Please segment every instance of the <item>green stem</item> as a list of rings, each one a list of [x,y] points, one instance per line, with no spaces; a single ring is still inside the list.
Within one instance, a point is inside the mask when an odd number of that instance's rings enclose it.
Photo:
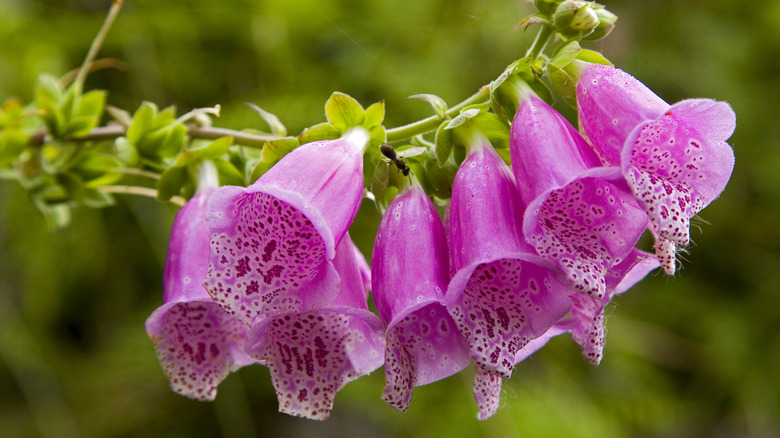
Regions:
[[[129,194],[149,197],[157,199],[158,193],[156,189],[129,185],[108,185],[106,186],[102,186],[98,189],[103,193],[112,194]],[[183,207],[186,202],[185,198],[178,196],[173,196],[167,201]]]
[[[442,121],[458,114],[461,109],[469,105],[482,102],[488,99],[490,94],[490,89],[489,85],[484,85],[478,92],[451,108],[446,113],[446,118],[443,119],[438,116],[433,116],[399,127],[388,129],[386,133],[388,142],[398,141],[436,130]]]
[[[542,27],[539,32],[531,48],[527,51],[527,56],[530,56],[532,61],[537,59],[539,57],[550,38],[554,35],[555,29],[551,26],[542,23]]]
[[[74,89],[76,96],[80,95],[83,89],[83,85],[91,65],[95,59],[104,40],[123,4],[123,0],[114,0],[99,32],[93,41],[86,57],[82,65],[77,74],[73,84]]]

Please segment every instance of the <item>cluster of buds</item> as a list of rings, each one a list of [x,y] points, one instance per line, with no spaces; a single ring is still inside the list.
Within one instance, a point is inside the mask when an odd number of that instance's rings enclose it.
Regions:
[[[164,304],[147,320],[147,327],[173,391],[200,400],[214,399],[217,385],[230,371],[254,362],[269,367],[282,412],[314,419],[328,419],[336,392],[350,381],[385,366],[384,400],[399,411],[408,409],[414,388],[448,377],[474,364],[474,394],[482,420],[497,410],[502,380],[511,376],[513,367],[560,333],[570,333],[591,363],[601,362],[604,345],[604,309],[615,295],[623,293],[658,266],[673,274],[676,248],[689,242],[689,220],[723,191],[734,165],[733,151],[726,142],[735,128],[735,116],[728,104],[705,99],[686,100],[670,106],[633,77],[614,67],[577,61],[572,64],[581,132],[520,81],[515,85],[516,110],[509,133],[509,160],[503,159],[477,124],[449,123],[466,150],[453,181],[451,197],[442,218],[414,172],[405,174],[380,223],[369,267],[347,233],[364,195],[363,157],[371,136],[364,127],[350,128],[340,139],[309,142],[291,151],[249,187],[204,185],[179,213],[172,232],[165,272]],[[646,228],[656,237],[655,255],[635,248]],[[373,291],[378,317],[368,310],[369,291]],[[572,2],[556,3],[556,17]],[[568,26],[584,24],[576,11]]]
[[[535,0],[534,2],[539,12],[531,17],[533,22],[543,22],[553,28],[561,35],[566,38],[584,39],[594,41],[606,37],[613,29],[618,17],[599,3],[576,0]]]

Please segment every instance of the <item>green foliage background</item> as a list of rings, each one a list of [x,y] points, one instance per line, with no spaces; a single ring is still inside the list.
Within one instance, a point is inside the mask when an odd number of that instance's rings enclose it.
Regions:
[[[654,273],[609,308],[607,354],[601,367],[589,366],[569,337],[554,339],[546,348],[519,366],[505,386],[500,412],[487,422],[477,422],[468,372],[416,390],[409,412],[399,413],[382,403],[383,373],[379,371],[348,385],[337,397],[332,418],[324,424],[278,414],[268,371],[258,366],[243,369],[225,380],[214,403],[193,402],[170,392],[142,324],[160,302],[162,269],[173,209],[149,199],[125,197],[118,206],[104,210],[76,210],[71,228],[51,232],[20,187],[4,181],[0,185],[0,435],[11,437],[253,436],[501,436],[710,437],[780,435],[780,315],[780,210],[780,107],[776,104],[780,91],[780,2],[614,0],[605,5],[620,17],[614,34],[592,46],[671,102],[694,96],[729,101],[737,114],[738,128],[731,140],[738,161],[731,182],[721,198],[703,212],[684,268],[673,278]],[[144,99],[183,110],[221,103],[224,115],[216,124],[230,128],[263,127],[260,118],[243,103],[249,100],[280,116],[293,133],[324,120],[323,103],[334,89],[348,93],[366,105],[384,98],[387,108],[386,126],[396,126],[430,115],[425,103],[403,99],[416,93],[435,93],[454,104],[497,76],[509,62],[522,56],[534,32],[510,32],[531,6],[523,1],[242,0],[226,1],[128,0],[100,55],[124,61],[124,69],[102,70],[88,77],[87,88],[109,89],[108,103],[133,112]],[[15,95],[29,102],[39,72],[61,75],[80,64],[108,8],[109,0],[0,0],[0,98]],[[351,233],[363,249],[369,252],[378,215],[365,207]]]

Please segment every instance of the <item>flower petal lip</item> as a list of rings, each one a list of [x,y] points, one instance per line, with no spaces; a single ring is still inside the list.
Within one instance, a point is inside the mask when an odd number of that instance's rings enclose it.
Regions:
[[[451,375],[465,368],[469,362],[468,347],[442,302],[449,278],[448,248],[444,229],[433,204],[419,185],[414,183],[411,187],[395,197],[383,216],[374,245],[372,273],[374,297],[377,309],[387,328],[387,344],[385,352],[385,369],[386,383],[383,399],[394,408],[405,412],[411,401],[413,387],[430,383]]]
[[[369,311],[363,290],[363,285],[351,240],[346,234],[337,248],[334,263],[342,279],[337,298],[329,306],[304,312],[288,311],[272,313],[258,316],[249,331],[245,345],[246,351],[260,363],[268,366],[277,395],[281,412],[323,421],[329,417],[335,395],[347,383],[375,370],[383,364],[385,343],[380,319]]]
[[[339,279],[331,261],[335,256],[335,248],[356,215],[363,193],[362,154],[369,136],[365,130],[356,128],[340,139],[308,143],[292,151],[248,188],[223,187],[212,195],[207,208],[207,225],[211,241],[209,272],[205,284],[212,298],[230,313],[248,324],[259,314],[287,310],[304,310],[326,305],[335,298]]]
[[[173,224],[165,267],[163,286],[164,304],[155,310],[146,321],[146,331],[153,341],[158,358],[174,392],[195,399],[207,401],[215,398],[218,384],[232,371],[255,362],[243,352],[243,343],[248,327],[233,319],[213,302],[201,284],[202,279],[206,276],[208,260],[208,236],[204,221],[204,209],[210,189],[200,191],[180,209]]]

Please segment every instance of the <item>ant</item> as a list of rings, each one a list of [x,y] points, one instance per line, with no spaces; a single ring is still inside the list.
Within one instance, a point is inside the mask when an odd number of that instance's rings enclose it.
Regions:
[[[388,159],[401,171],[404,176],[408,176],[411,170],[406,164],[404,160],[398,156],[395,150],[391,145],[387,143],[380,144],[380,150],[384,156]]]

